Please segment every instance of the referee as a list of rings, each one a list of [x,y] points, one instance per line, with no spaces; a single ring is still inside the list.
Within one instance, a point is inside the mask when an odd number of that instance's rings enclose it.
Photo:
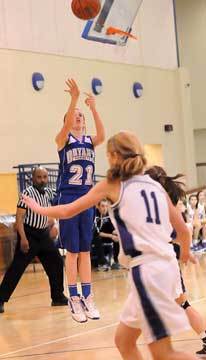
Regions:
[[[4,313],[4,303],[7,302],[15,289],[28,264],[37,256],[42,264],[49,279],[50,289],[52,302],[51,303],[52,306],[68,305],[68,299],[63,292],[63,261],[61,256],[56,248],[52,239],[50,236],[47,216],[42,216],[34,213],[29,209],[26,206],[20,197],[17,206],[16,220],[17,234],[17,243],[13,260],[6,273],[0,286],[0,313]],[[47,170],[41,167],[38,167],[33,170],[32,177],[33,185],[25,189],[23,193],[33,198],[42,206],[50,206],[54,195],[55,195],[52,189],[46,187],[48,182],[48,175]]]

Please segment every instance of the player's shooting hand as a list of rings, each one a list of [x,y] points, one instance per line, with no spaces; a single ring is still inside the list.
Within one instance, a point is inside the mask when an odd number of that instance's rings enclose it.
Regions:
[[[35,200],[30,197],[23,194],[22,195],[23,202],[33,211],[35,212],[39,212],[38,211],[41,207]]]
[[[77,84],[74,79],[67,79],[66,83],[67,87],[64,91],[70,93],[71,97],[74,99],[78,99],[80,92],[80,91]]]
[[[96,106],[95,100],[94,96],[93,96],[90,94],[85,92],[84,94],[86,95],[85,104],[89,107],[91,111],[95,110]]]

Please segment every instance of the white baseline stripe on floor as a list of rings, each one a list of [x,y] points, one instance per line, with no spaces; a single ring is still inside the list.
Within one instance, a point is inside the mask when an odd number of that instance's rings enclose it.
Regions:
[[[99,331],[116,326],[120,323],[117,322],[116,323],[93,329],[92,329],[88,331],[76,334],[66,337],[60,338],[47,342],[23,348],[10,352],[2,354],[0,354],[0,358],[4,356],[10,355],[21,352],[44,346],[60,342],[66,340],[71,339],[76,337],[85,335],[90,334],[96,331]]]

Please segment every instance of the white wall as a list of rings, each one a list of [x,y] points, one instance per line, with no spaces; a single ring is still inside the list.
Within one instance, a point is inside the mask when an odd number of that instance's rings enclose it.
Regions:
[[[206,129],[198,129],[200,130],[196,130],[194,134],[196,135],[194,137],[195,141],[195,146],[196,162],[199,163],[206,163]]]
[[[195,146],[196,162],[199,163],[199,166],[197,166],[197,172],[198,186],[205,186],[206,182],[206,129],[197,129],[199,130],[195,130],[194,135],[195,142]]]
[[[91,134],[94,130],[92,120],[88,110],[83,103],[84,99],[83,91],[90,91],[90,82],[93,76],[97,76],[102,79],[104,85],[102,94],[96,97],[97,105],[105,125],[107,137],[123,129],[134,131],[145,144],[162,144],[164,161],[167,170],[172,175],[178,172],[184,172],[188,177],[188,186],[196,186],[196,175],[193,158],[192,136],[190,100],[190,89],[185,87],[188,77],[187,73],[183,70],[164,70],[119,64],[67,57],[5,50],[0,50],[0,76],[1,80],[0,95],[1,121],[0,144],[1,158],[0,171],[10,171],[13,166],[20,163],[41,162],[50,162],[57,161],[57,157],[54,139],[60,127],[69,103],[69,96],[64,91],[64,82],[67,77],[74,77],[78,82],[82,91],[80,105],[86,114],[87,124],[87,131]],[[107,167],[104,143],[97,151],[96,174],[104,174]],[[39,92],[34,91],[31,84],[31,76],[34,71],[41,71],[45,77],[45,88]],[[140,81],[144,87],[144,96],[139,99],[134,98],[132,91],[133,81]],[[171,133],[164,133],[164,124],[173,124],[175,130]],[[184,124],[189,121],[188,126]]]
[[[132,31],[138,38],[138,40],[129,40],[127,46],[121,48],[115,46],[93,42],[81,38],[82,32],[85,26],[86,22],[78,19],[72,14],[70,6],[72,0],[0,0],[0,48],[14,49],[69,56],[110,61],[121,63],[126,63],[149,66],[168,68],[175,68],[177,64],[173,9],[173,0],[144,0],[139,13],[134,23]]]
[[[193,121],[193,125],[194,129],[206,129],[206,116],[205,95],[206,73],[206,0],[176,0],[176,7],[178,31],[178,37],[180,53],[180,60],[181,66],[187,67],[190,71],[191,85]],[[205,162],[206,160],[206,153],[205,155]]]

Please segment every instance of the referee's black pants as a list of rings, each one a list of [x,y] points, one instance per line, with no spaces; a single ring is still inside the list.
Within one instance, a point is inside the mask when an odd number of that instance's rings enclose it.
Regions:
[[[5,274],[2,282],[0,286],[0,302],[7,302],[15,289],[18,283],[26,268],[33,259],[37,256],[42,264],[47,275],[49,279],[51,296],[52,300],[55,301],[61,300],[64,295],[63,294],[64,287],[63,286],[63,261],[58,249],[56,249],[53,241],[50,237],[48,229],[37,229],[24,225],[25,234],[29,243],[29,250],[26,254],[22,252],[20,246],[20,237],[18,233],[17,238],[17,243],[15,251],[13,260]]]

